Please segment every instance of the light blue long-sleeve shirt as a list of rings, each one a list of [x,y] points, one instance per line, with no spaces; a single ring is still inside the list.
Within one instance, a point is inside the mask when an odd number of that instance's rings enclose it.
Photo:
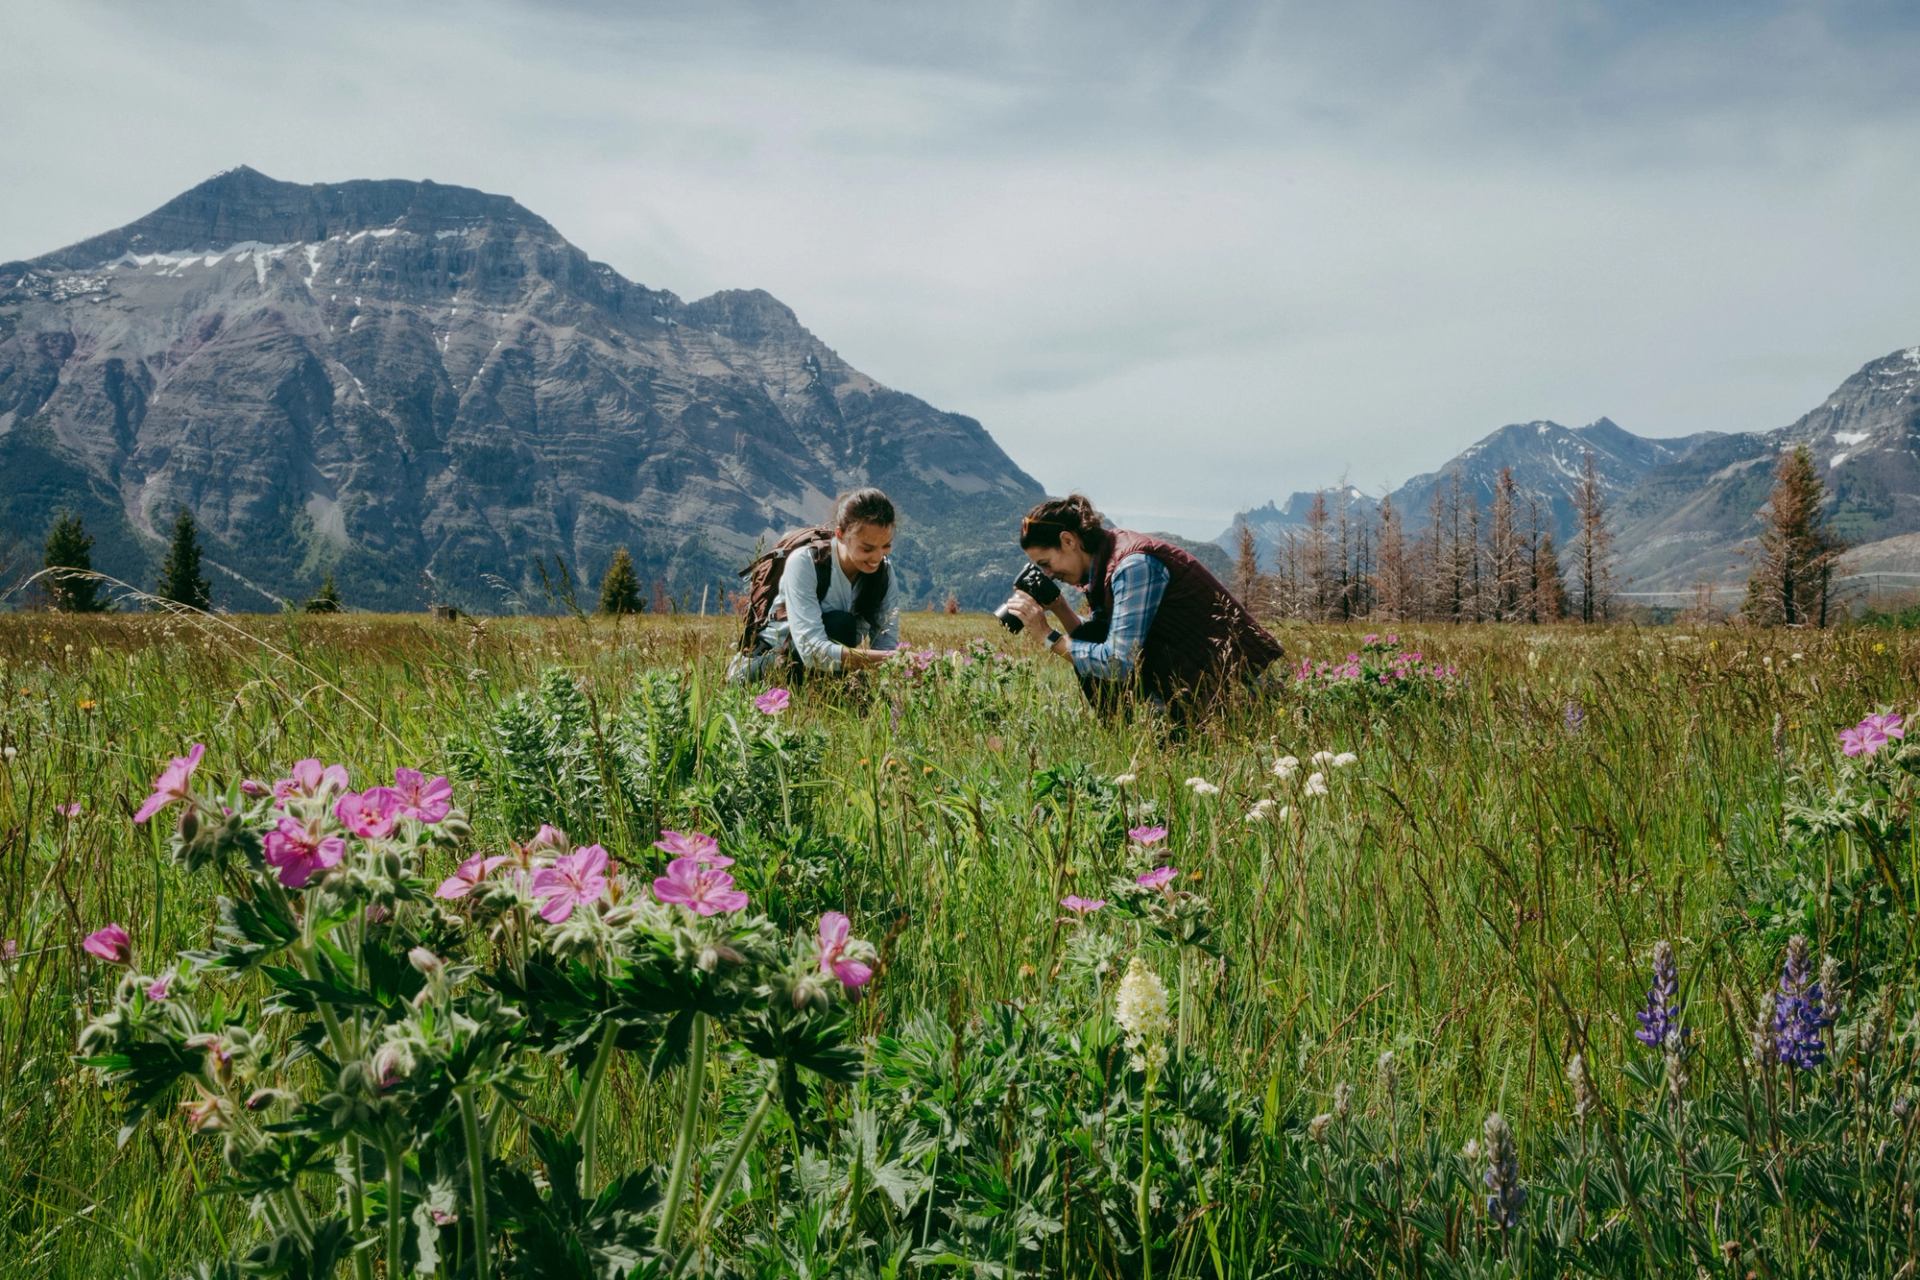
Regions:
[[[1123,558],[1115,568],[1111,580],[1112,615],[1106,639],[1098,642],[1068,640],[1069,656],[1078,674],[1098,679],[1121,680],[1132,674],[1146,636],[1151,627],[1170,580],[1170,572],[1160,560],[1146,553],[1134,553]]]
[[[790,650],[807,670],[841,671],[845,648],[828,637],[823,619],[825,611],[853,611],[855,586],[842,569],[837,549],[831,557],[826,597],[817,596],[817,573],[812,556],[803,547],[788,556],[782,574],[775,606],[785,605],[786,619],[768,622],[760,636],[770,651],[755,657],[748,678],[756,676]],[[863,616],[858,623],[861,639],[871,649],[891,649],[899,646],[899,612],[896,585],[890,568],[887,590],[878,607],[879,627],[872,627]]]

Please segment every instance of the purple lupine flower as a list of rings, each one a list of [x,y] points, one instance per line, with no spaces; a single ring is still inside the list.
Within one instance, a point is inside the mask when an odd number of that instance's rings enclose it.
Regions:
[[[1516,1148],[1509,1125],[1498,1112],[1488,1114],[1483,1130],[1487,1168],[1483,1179],[1488,1191],[1486,1206],[1489,1217],[1505,1229],[1511,1230],[1518,1227],[1521,1209],[1527,1199],[1527,1190],[1520,1180]]]
[[[1577,700],[1567,700],[1563,713],[1563,728],[1570,735],[1577,735],[1583,730],[1586,718],[1586,714],[1583,707]]]
[[[1633,1034],[1643,1043],[1657,1049],[1668,1045],[1670,1039],[1676,1046],[1683,1046],[1691,1031],[1680,1024],[1680,1011],[1677,1001],[1678,987],[1677,966],[1671,946],[1666,940],[1660,940],[1654,947],[1652,984],[1648,991],[1645,1007],[1635,1014],[1642,1027]]]
[[[1796,935],[1790,938],[1775,1003],[1773,1026],[1775,1048],[1779,1060],[1801,1070],[1812,1070],[1826,1061],[1826,1048],[1820,1034],[1833,1022],[1823,1008],[1823,990],[1808,966],[1808,945],[1805,936]]]

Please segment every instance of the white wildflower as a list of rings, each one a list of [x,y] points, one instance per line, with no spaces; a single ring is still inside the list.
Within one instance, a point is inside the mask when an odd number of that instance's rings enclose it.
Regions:
[[[1112,780],[1115,786],[1128,786],[1134,784],[1137,780],[1137,775],[1133,773],[1129,772],[1116,775]]]
[[[1309,795],[1326,795],[1328,791],[1325,774],[1320,772],[1314,772],[1307,779],[1305,785],[1305,793]]]
[[[1282,780],[1289,780],[1299,768],[1300,762],[1295,756],[1287,755],[1276,760],[1272,768],[1273,774]]]
[[[1170,1026],[1167,990],[1159,977],[1137,954],[1132,959],[1121,981],[1116,999],[1115,1019],[1126,1033],[1125,1044],[1130,1053],[1129,1066],[1135,1071],[1156,1071],[1166,1060],[1165,1038]]]
[[[1334,768],[1345,768],[1357,764],[1358,758],[1356,754],[1351,752],[1341,752],[1334,756],[1331,762]]]
[[[1220,787],[1198,776],[1186,779],[1186,784],[1197,796],[1211,796],[1219,793]]]
[[[1313,753],[1310,761],[1316,766],[1323,767],[1333,763],[1336,757],[1334,752],[1324,750]]]
[[[1275,801],[1271,798],[1262,798],[1254,804],[1244,817],[1247,824],[1257,824],[1265,820],[1275,805]]]

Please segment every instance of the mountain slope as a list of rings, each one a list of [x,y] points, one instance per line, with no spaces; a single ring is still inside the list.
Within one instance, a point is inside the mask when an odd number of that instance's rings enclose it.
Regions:
[[[1772,487],[1774,464],[1779,451],[1804,444],[1810,451],[1828,489],[1827,515],[1835,531],[1865,552],[1870,544],[1920,531],[1920,346],[1871,361],[1850,377],[1819,406],[1790,425],[1774,430],[1721,437],[1646,476],[1618,510],[1623,567],[1638,590],[1679,592],[1698,582],[1725,582],[1745,577],[1750,567],[1745,551],[1760,528],[1759,511]]]
[[[193,510],[217,565],[216,599],[246,609],[306,593],[330,569],[353,605],[415,608],[430,597],[498,608],[499,589],[533,598],[539,557],[563,556],[580,582],[594,581],[616,546],[630,545],[643,575],[665,577],[684,598],[727,585],[758,541],[826,513],[832,493],[865,482],[886,488],[903,514],[897,559],[910,598],[997,599],[1014,562],[1012,523],[1042,493],[975,422],[881,385],[846,364],[763,291],[728,291],[692,302],[629,281],[571,246],[551,225],[508,198],[429,182],[371,181],[295,186],[243,168],[220,174],[130,225],[0,272],[0,529],[36,543],[59,504],[85,514],[102,568],[143,579],[177,506]]]

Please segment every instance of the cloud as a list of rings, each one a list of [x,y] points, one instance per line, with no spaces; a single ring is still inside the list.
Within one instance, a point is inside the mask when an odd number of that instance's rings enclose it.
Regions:
[[[0,19],[9,47],[41,50],[0,83],[0,165],[22,193],[0,233],[0,259],[44,251],[128,220],[218,169],[243,161],[288,181],[427,176],[511,194],[627,276],[692,297],[723,287],[766,287],[853,363],[886,382],[977,418],[1050,488],[1084,487],[1106,507],[1224,524],[1232,510],[1345,475],[1376,490],[1429,468],[1508,420],[1611,418],[1645,434],[1775,427],[1810,407],[1864,360],[1918,340],[1920,87],[1908,72],[1920,45],[1909,10],[1892,5],[1416,4],[892,4],[657,8],[488,2],[424,7],[203,5],[190,26],[158,6],[19,6]]]

